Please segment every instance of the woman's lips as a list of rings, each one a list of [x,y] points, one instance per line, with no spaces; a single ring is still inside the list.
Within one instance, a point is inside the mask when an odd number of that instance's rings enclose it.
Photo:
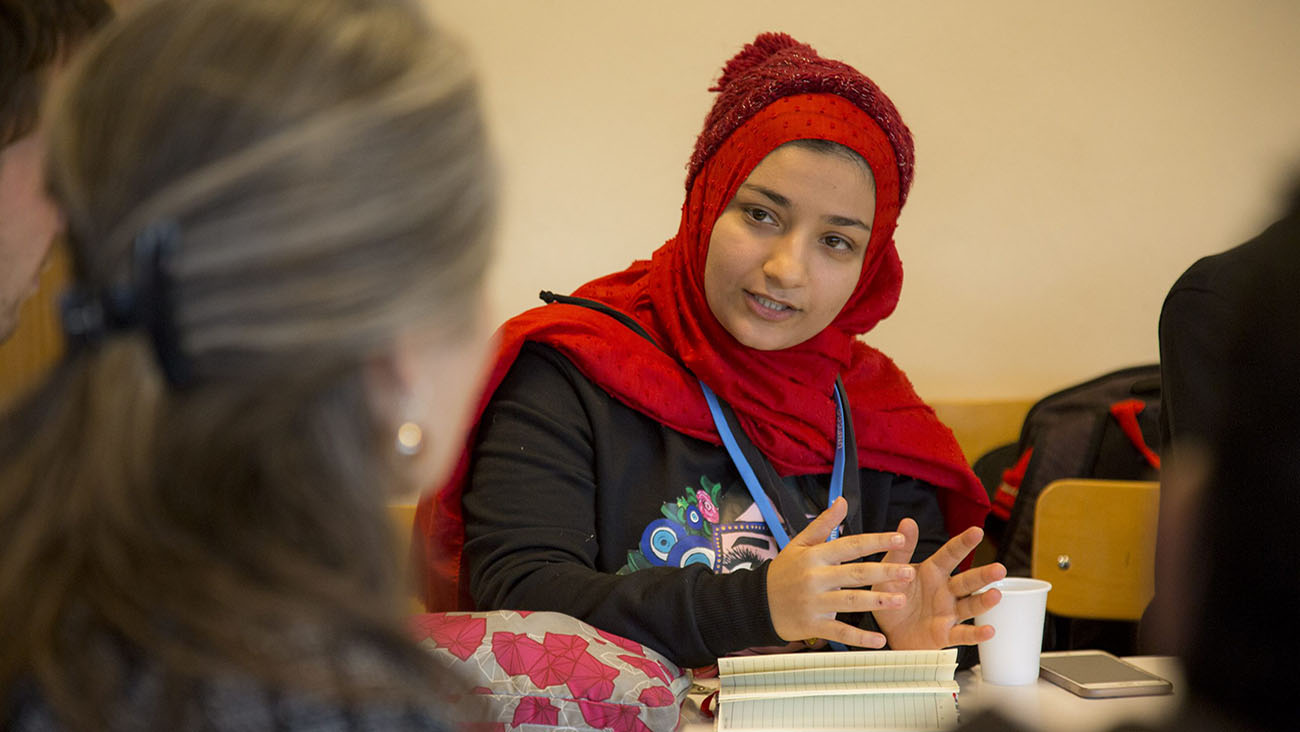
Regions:
[[[774,321],[781,321],[793,317],[799,310],[788,303],[751,292],[745,291],[746,300],[752,312],[765,320]]]

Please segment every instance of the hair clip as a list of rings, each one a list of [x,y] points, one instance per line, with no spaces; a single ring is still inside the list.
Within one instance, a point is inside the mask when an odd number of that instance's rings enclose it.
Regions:
[[[179,244],[179,228],[173,221],[160,221],[150,225],[138,234],[132,245],[131,282],[94,291],[74,285],[61,299],[60,308],[62,328],[70,344],[83,347],[97,344],[109,333],[143,328],[148,332],[159,364],[170,385],[183,388],[192,381],[192,367],[182,352],[174,315],[173,289],[167,266],[169,258]]]

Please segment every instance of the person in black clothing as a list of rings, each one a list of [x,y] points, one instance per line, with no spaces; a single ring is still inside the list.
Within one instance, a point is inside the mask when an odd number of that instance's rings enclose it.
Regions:
[[[1300,544],[1300,499],[1300,337],[1300,198],[1296,198],[1288,215],[1254,242],[1193,266],[1197,279],[1230,298],[1230,317],[1219,321],[1222,361],[1198,375],[1215,386],[1218,398],[1194,441],[1178,443],[1178,458],[1161,486],[1180,497],[1160,517],[1160,601],[1148,611],[1148,618],[1184,659],[1186,704],[1161,730],[1291,731],[1297,727],[1295,706],[1281,679],[1292,679],[1300,645],[1289,629],[1300,611]],[[987,717],[962,730],[1012,729],[1005,721]],[[1175,412],[1175,440],[1180,416]]]
[[[1300,181],[1294,187],[1287,214],[1253,239],[1224,252],[1202,258],[1184,272],[1169,291],[1161,311],[1159,330],[1162,387],[1161,444],[1176,452],[1179,445],[1203,442],[1210,436],[1223,408],[1224,385],[1230,381],[1234,345],[1230,335],[1241,318],[1260,277],[1293,256],[1300,238]]]
[[[1225,337],[1230,347],[1221,405],[1206,442],[1203,474],[1186,478],[1199,489],[1185,492],[1193,509],[1185,522],[1189,531],[1166,531],[1168,516],[1161,516],[1165,586],[1176,602],[1155,608],[1155,620],[1181,640],[1191,701],[1208,715],[1233,721],[1241,728],[1276,730],[1296,728],[1296,711],[1287,694],[1278,692],[1277,679],[1293,675],[1300,644],[1288,630],[1300,611],[1300,540],[1295,528],[1300,524],[1300,501],[1295,490],[1300,484],[1300,196],[1295,196],[1287,220],[1269,230],[1275,240],[1270,265],[1257,272]]]
[[[42,385],[0,418],[0,726],[6,730],[445,730],[450,678],[409,635],[387,501],[446,477],[489,343],[480,308],[495,195],[476,85],[463,52],[437,29],[416,0],[155,0],[135,5],[91,40],[58,87],[45,128],[51,195],[66,218],[74,281],[61,306],[68,352]]]
[[[1231,419],[1237,407],[1225,400],[1233,378],[1239,343],[1231,336],[1249,314],[1248,309],[1262,278],[1291,260],[1300,246],[1300,179],[1293,186],[1286,214],[1256,237],[1229,250],[1199,259],[1178,279],[1166,297],[1160,317],[1159,334],[1161,358],[1161,442],[1166,472],[1177,470],[1177,461],[1184,451],[1198,456],[1222,419]],[[1179,558],[1167,556],[1163,541],[1157,545],[1156,594],[1139,627],[1139,648],[1146,653],[1176,654],[1181,651],[1152,619],[1155,606],[1170,599],[1164,588],[1166,567]],[[1167,517],[1185,510],[1186,498],[1178,495],[1178,485],[1164,484],[1161,492],[1160,525],[1169,524]]]
[[[999,593],[972,594],[1004,573],[997,565],[951,574],[980,540],[987,499],[948,431],[889,359],[856,338],[893,311],[901,286],[901,267],[891,235],[914,174],[910,133],[890,102],[868,78],[783,34],[762,34],[726,65],[691,164],[679,233],[647,260],[596,281],[506,323],[484,411],[459,475],[417,514],[417,549],[427,571],[426,600],[432,609],[458,606],[559,611],[651,646],[678,663],[701,667],[723,655],[757,647],[825,646],[828,641],[862,647],[933,648],[978,642],[993,630],[961,623],[999,600]],[[456,543],[463,513],[463,557]]]

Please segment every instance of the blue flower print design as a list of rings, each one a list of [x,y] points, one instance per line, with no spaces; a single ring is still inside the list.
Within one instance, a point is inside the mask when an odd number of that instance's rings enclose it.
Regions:
[[[702,512],[697,505],[692,504],[684,508],[684,513],[686,521],[686,525],[692,529],[699,530],[703,528],[705,524]]]
[[[722,486],[702,475],[699,487],[684,486],[683,495],[661,505],[662,518],[655,519],[644,529],[637,549],[629,551],[627,562],[618,572],[624,574],[654,566],[681,567],[698,562],[715,568],[717,552],[714,546],[713,536],[718,515],[717,508],[721,498]]]
[[[675,545],[668,557],[668,566],[679,567],[685,567],[695,564],[701,564],[712,569],[716,555],[711,541],[699,536],[692,535],[685,537]]]
[[[686,537],[687,532],[685,528],[676,522],[669,519],[657,519],[647,526],[643,532],[640,543],[641,554],[652,566],[671,566],[668,561],[672,551],[682,539]]]

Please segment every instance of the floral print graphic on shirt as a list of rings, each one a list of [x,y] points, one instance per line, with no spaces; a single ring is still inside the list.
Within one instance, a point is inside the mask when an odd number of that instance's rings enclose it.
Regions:
[[[750,500],[740,511],[735,507],[723,511],[723,489],[721,484],[701,475],[699,487],[686,486],[683,495],[661,506],[662,518],[653,519],[643,530],[638,547],[628,551],[627,563],[618,571],[621,575],[651,567],[684,567],[699,563],[723,573],[743,568],[751,568],[776,555],[775,541]],[[724,514],[735,517],[723,523]]]

